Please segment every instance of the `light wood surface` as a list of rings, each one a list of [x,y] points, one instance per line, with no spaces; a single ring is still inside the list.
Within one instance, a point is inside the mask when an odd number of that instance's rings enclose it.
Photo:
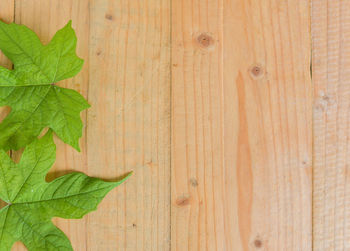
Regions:
[[[350,134],[349,126],[350,86],[350,1],[326,1],[314,0],[312,11],[313,68],[314,96],[313,126],[314,138],[314,153],[313,220],[314,224],[313,235],[313,242],[314,250],[350,250],[350,196],[349,175],[350,151],[348,146],[350,142],[349,138]]]
[[[311,173],[312,161],[312,133],[311,122],[312,92],[310,74],[310,34],[309,1],[245,1],[233,0],[224,9],[224,55],[228,55],[224,61],[224,87],[225,113],[224,127],[225,163],[228,197],[234,190],[236,198],[230,205],[231,210],[227,210],[228,215],[235,211],[229,222],[231,227],[240,238],[230,243],[228,250],[253,250],[257,249],[272,250],[311,250],[312,235],[311,208],[312,199],[311,195],[312,181]]]
[[[73,170],[82,171],[90,175],[107,179],[112,179],[133,170],[134,174],[127,183],[110,193],[100,205],[98,211],[80,220],[71,220],[55,219],[54,223],[68,235],[75,250],[168,250],[170,245],[170,64],[170,10],[169,1],[102,1],[68,0],[58,1],[16,0],[15,5],[10,1],[1,2],[1,19],[10,22],[14,16],[15,22],[29,26],[38,34],[43,43],[47,43],[56,31],[71,19],[78,36],[78,55],[86,60],[81,73],[71,80],[60,82],[59,85],[75,89],[87,98],[92,108],[82,114],[83,121],[86,126],[84,136],[80,141],[81,153],[57,140],[57,160],[48,180]],[[13,250],[26,250],[21,243],[14,245]],[[20,153],[12,153],[15,159],[20,158]],[[6,59],[1,58],[2,65],[8,65]]]
[[[172,140],[172,250],[311,250],[311,186],[312,146],[311,117],[312,94],[310,74],[309,2],[289,1],[283,3],[276,1],[195,1],[173,1],[172,18]]]
[[[127,183],[111,192],[101,205],[99,211],[88,216],[87,229],[88,240],[87,245],[88,250],[168,250],[170,243],[170,69],[170,8],[168,0],[129,1],[130,0],[116,1],[97,0],[90,3],[90,62],[88,99],[92,106],[88,111],[87,132],[87,145],[88,173],[95,176],[108,178],[117,176],[133,170],[134,174]]]
[[[192,1],[172,1],[172,174],[172,193],[171,250],[227,250],[227,243],[232,237],[225,230],[225,207],[232,198],[225,198],[225,194],[223,128],[223,5],[223,1],[207,1],[196,0]],[[235,194],[230,191],[230,197]]]
[[[88,99],[92,107],[81,115],[85,124],[80,153],[56,139],[58,147],[56,164],[47,179],[51,179],[72,170],[82,171],[90,175],[108,179],[118,177],[133,169],[133,177],[108,195],[95,212],[81,220],[53,220],[69,237],[75,250],[161,250],[216,250],[220,251],[277,250],[346,250],[350,248],[348,168],[348,123],[350,95],[349,84],[350,52],[350,4],[346,1],[311,1],[285,0],[69,0],[0,0],[0,19],[27,25],[35,31],[46,44],[55,32],[71,19],[78,36],[78,55],[86,60],[83,70],[77,77],[58,84],[77,90]],[[313,64],[313,89],[310,74],[311,51],[311,33]],[[13,67],[8,60],[0,55],[1,66]],[[0,120],[9,112],[7,107],[0,109]],[[22,244],[17,243],[12,250],[25,250]],[[21,153],[15,152],[11,155],[17,160]]]

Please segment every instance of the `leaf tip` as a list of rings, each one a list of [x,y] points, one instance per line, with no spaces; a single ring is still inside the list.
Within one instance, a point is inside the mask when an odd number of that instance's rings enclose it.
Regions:
[[[123,176],[119,182],[117,183],[122,183],[126,181],[128,179],[133,175],[133,171],[131,171],[129,172]]]
[[[112,185],[113,189],[114,188],[120,185],[126,181],[126,180],[130,178],[133,173],[133,171],[132,171],[130,172],[129,172],[120,177],[116,180],[112,182],[109,183]]]
[[[79,144],[80,143],[76,144],[73,144],[72,146],[76,151],[80,153],[81,151]]]

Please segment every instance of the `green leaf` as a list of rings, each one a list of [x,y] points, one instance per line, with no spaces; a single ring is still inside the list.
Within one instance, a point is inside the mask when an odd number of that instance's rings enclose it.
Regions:
[[[48,184],[44,178],[55,160],[55,145],[52,138],[52,133],[50,130],[43,138],[37,139],[27,146],[23,154],[19,164],[15,164],[2,149],[0,152],[0,198],[8,204],[0,210],[0,251],[9,251],[16,241],[20,241],[27,247],[29,251],[73,250],[70,242],[63,232],[58,229],[51,221],[52,217],[61,217],[67,219],[77,219],[92,211],[96,210],[97,206],[108,192],[126,180],[128,176],[116,182],[106,182],[96,178],[92,178],[80,173],[71,173],[56,179]]]
[[[7,24],[0,21],[0,48],[3,52],[14,64],[14,70],[9,70],[0,66],[0,106],[11,106],[11,113],[0,123],[0,148],[6,150],[22,148],[37,138],[44,128],[49,127],[66,143],[72,146],[79,151],[79,139],[82,135],[83,125],[80,116],[80,112],[90,107],[87,101],[76,91],[59,87],[55,84],[61,80],[73,77],[81,70],[84,61],[78,57],[75,52],[77,39],[70,22],[55,34],[49,44],[44,46],[34,32],[25,26],[14,24]]]

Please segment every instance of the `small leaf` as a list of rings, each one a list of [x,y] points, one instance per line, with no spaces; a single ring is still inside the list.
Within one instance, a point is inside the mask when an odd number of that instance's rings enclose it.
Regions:
[[[64,233],[54,226],[51,220],[54,217],[59,217],[67,219],[77,219],[92,211],[96,210],[98,205],[108,192],[126,180],[130,175],[116,182],[108,182],[76,172],[65,175],[47,183],[44,178],[55,160],[55,144],[54,144],[51,130],[43,138],[37,139],[26,148],[19,164],[15,164],[2,149],[0,152],[0,198],[8,204],[0,210],[0,251],[9,251],[16,241],[20,241],[27,247],[29,251],[40,251],[73,250],[70,242]]]
[[[77,92],[73,90],[62,88],[56,85],[58,81],[73,77],[81,70],[84,61],[75,54],[77,39],[70,22],[62,29],[56,33],[49,44],[44,46],[34,32],[25,26],[14,24],[7,24],[0,21],[0,48],[3,52],[14,64],[14,70],[9,70],[0,66],[0,106],[8,106],[12,108],[11,113],[0,123],[0,148],[7,150],[13,149],[18,150],[33,141],[41,132],[44,128],[49,127],[66,143],[72,146],[80,152],[79,139],[82,135],[83,125],[80,116],[80,112],[90,107],[86,100]]]

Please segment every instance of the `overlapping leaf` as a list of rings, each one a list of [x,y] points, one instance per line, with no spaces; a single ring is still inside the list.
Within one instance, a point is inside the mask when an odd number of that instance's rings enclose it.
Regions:
[[[27,247],[29,251],[58,251],[73,250],[69,240],[51,221],[52,217],[60,217],[68,219],[79,218],[91,211],[95,210],[97,206],[106,194],[115,187],[122,183],[126,178],[120,180],[116,182],[106,182],[99,179],[89,177],[81,173],[73,173],[60,177],[49,183],[45,182],[45,176],[55,160],[55,146],[53,142],[51,130],[42,139],[37,139],[26,148],[19,164],[15,164],[6,154],[3,150],[0,150],[0,198],[9,204],[0,210],[0,251],[10,251],[12,246],[16,241],[20,241]]]
[[[79,150],[79,139],[82,135],[83,125],[79,113],[90,106],[85,99],[76,91],[59,87],[55,84],[61,80],[75,76],[82,68],[83,60],[77,57],[75,50],[77,40],[70,22],[62,29],[57,32],[48,45],[43,45],[35,33],[25,26],[14,24],[7,24],[0,21],[0,49],[14,64],[14,70],[9,70],[0,66],[0,106],[11,106],[11,113],[0,123],[0,148],[5,150],[22,148],[34,140],[45,127],[49,127],[66,143]]]

